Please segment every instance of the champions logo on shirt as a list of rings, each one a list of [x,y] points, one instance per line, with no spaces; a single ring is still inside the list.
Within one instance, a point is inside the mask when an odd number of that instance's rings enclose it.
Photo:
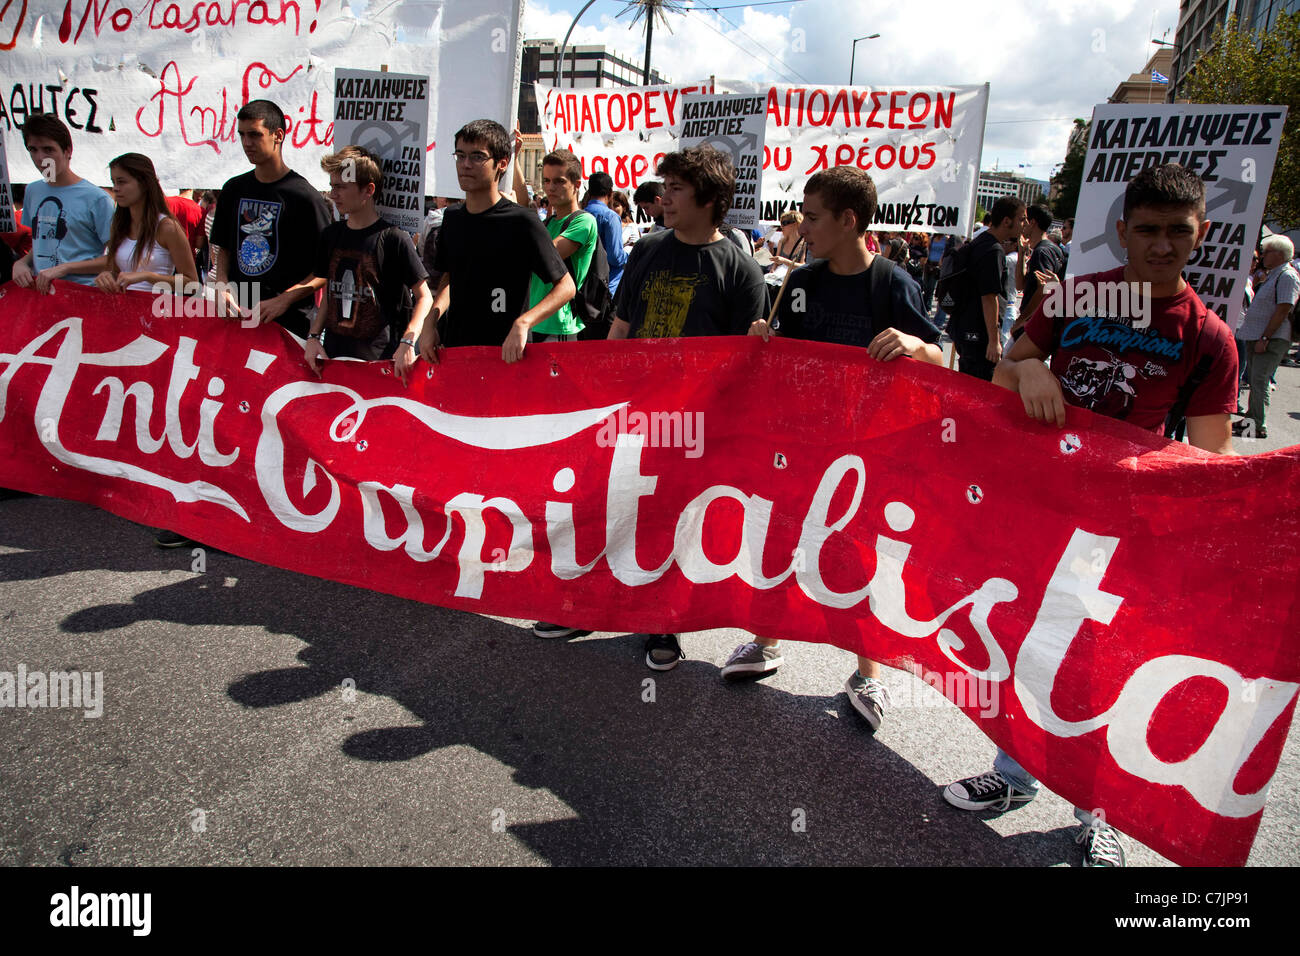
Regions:
[[[240,234],[237,256],[240,271],[246,276],[263,275],[275,265],[278,253],[278,224],[283,208],[283,203],[273,201],[249,199],[240,199],[238,220]]]
[[[1071,395],[1075,404],[1117,419],[1126,419],[1132,410],[1137,396],[1136,386],[1140,381],[1167,377],[1169,368],[1182,358],[1185,342],[1173,340],[1149,328],[1134,329],[1127,318],[1100,316],[1079,316],[1068,321],[1062,330],[1059,348],[1073,352],[1060,379],[1061,386]],[[1151,357],[1139,364],[1144,356]]]

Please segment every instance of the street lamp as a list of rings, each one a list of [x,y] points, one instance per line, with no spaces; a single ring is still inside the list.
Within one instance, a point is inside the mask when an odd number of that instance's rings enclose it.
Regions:
[[[852,48],[850,77],[849,86],[853,85],[853,77],[857,43],[863,40],[869,40],[881,37],[879,33],[875,33],[870,35],[859,38],[853,40]]]

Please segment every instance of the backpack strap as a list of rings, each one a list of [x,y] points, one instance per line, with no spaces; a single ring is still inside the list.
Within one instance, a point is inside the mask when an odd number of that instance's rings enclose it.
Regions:
[[[890,288],[896,264],[882,255],[877,253],[870,266],[868,272],[869,292],[873,318],[879,322],[886,316],[892,316]]]
[[[1214,363],[1213,356],[1206,354],[1199,357],[1191,373],[1179,389],[1177,396],[1167,415],[1165,426],[1165,438],[1174,439],[1183,426],[1186,415],[1186,410],[1195,391],[1206,378]],[[1202,334],[1209,319],[1209,310],[1207,309],[1198,326],[1193,347],[1198,353]]]

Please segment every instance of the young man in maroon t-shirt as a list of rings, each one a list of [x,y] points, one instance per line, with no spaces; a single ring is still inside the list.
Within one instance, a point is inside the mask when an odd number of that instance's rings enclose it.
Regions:
[[[1230,415],[1236,409],[1238,361],[1232,334],[1220,317],[1208,310],[1182,276],[1182,269],[1207,232],[1203,181],[1179,165],[1169,164],[1144,171],[1126,186],[1123,219],[1115,223],[1119,239],[1129,256],[1124,267],[1082,277],[1051,290],[1025,324],[1025,332],[999,363],[992,381],[1018,392],[1031,419],[1063,427],[1067,402],[1163,434],[1168,414],[1184,393],[1188,439],[1194,446],[1217,453],[1232,453]],[[951,784],[943,792],[948,803],[966,810],[1004,810],[1035,798],[1039,783],[1010,756],[999,748],[992,771]],[[1098,816],[1076,807],[1085,866],[1124,866],[1124,852],[1117,833]]]

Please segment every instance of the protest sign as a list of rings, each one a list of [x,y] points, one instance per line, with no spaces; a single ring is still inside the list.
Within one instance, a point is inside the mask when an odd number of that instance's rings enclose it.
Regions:
[[[15,179],[28,174],[19,130],[28,115],[37,111],[53,112],[70,127],[76,152],[75,168],[90,180],[105,185],[109,160],[130,150],[150,155],[167,190],[191,186],[216,187],[248,168],[237,135],[236,113],[246,101],[265,97],[282,108],[290,125],[285,138],[285,162],[320,188],[328,182],[318,163],[334,146],[332,98],[335,68],[360,63],[426,78],[434,95],[429,122],[436,133],[486,114],[511,127],[512,91],[517,85],[521,0],[401,0],[391,4],[301,3],[296,0],[216,0],[187,6],[164,0],[24,0],[2,6],[0,41],[0,135],[6,137]],[[449,158],[443,172],[454,189],[455,177]]]
[[[763,141],[766,125],[766,105],[763,97],[755,95],[689,95],[683,98],[681,127],[678,131],[679,148],[683,149],[706,144],[725,152],[731,159],[736,171],[735,191],[731,207],[724,220],[726,224],[744,229],[755,229],[759,223]]]
[[[1071,406],[1063,429],[1029,421],[1016,394],[918,361],[877,362],[860,348],[746,337],[530,345],[522,362],[506,365],[498,348],[448,348],[436,369],[417,362],[407,389],[384,362],[327,361],[319,378],[306,367],[300,343],[274,324],[254,328],[186,315],[183,301],[134,292],[113,296],[59,281],[52,296],[7,285],[0,335],[0,486],[81,500],[254,560],[443,606],[606,631],[677,632],[719,627],[834,645],[899,668],[923,667],[976,725],[1054,791],[1179,863],[1240,864],[1247,858],[1300,690],[1300,448],[1243,457],[1213,455]]]
[[[761,95],[766,101],[767,121],[764,138],[761,219],[769,222],[802,203],[803,187],[811,174],[834,165],[853,165],[869,172],[875,182],[880,203],[873,228],[967,234],[971,230],[988,98],[988,85],[902,88],[773,86],[749,82],[717,80],[717,91]],[[716,91],[702,86],[667,86],[588,90],[558,90],[540,82],[536,86],[545,148],[569,148],[583,161],[585,176],[598,169],[611,173],[617,189],[633,188],[653,174],[659,158],[679,145],[672,131],[680,122],[681,95]]]
[[[524,0],[456,0],[442,3],[438,76],[431,79],[435,102],[431,120],[435,140],[429,145],[433,155],[428,186],[431,195],[458,197],[462,195],[453,158],[455,132],[473,119],[486,118],[496,120],[508,131],[513,130],[517,117],[523,35],[521,23]]]
[[[1123,217],[1125,185],[1143,169],[1167,163],[1179,163],[1201,177],[1206,185],[1206,218],[1212,223],[1205,239],[1184,270],[1185,279],[1205,304],[1233,327],[1243,305],[1251,258],[1257,239],[1287,110],[1286,106],[1254,106],[1171,104],[1102,104],[1094,107],[1068,271],[1075,276],[1113,269],[1127,261],[1114,224]]]
[[[6,149],[3,135],[0,135],[0,232],[15,232],[17,227],[11,186],[6,155]]]
[[[428,79],[422,76],[340,69],[335,71],[334,94],[334,137],[336,150],[351,144],[372,150],[381,159],[384,178],[383,192],[376,202],[376,211],[393,225],[408,232],[419,233],[424,220],[425,145],[428,139]]]

